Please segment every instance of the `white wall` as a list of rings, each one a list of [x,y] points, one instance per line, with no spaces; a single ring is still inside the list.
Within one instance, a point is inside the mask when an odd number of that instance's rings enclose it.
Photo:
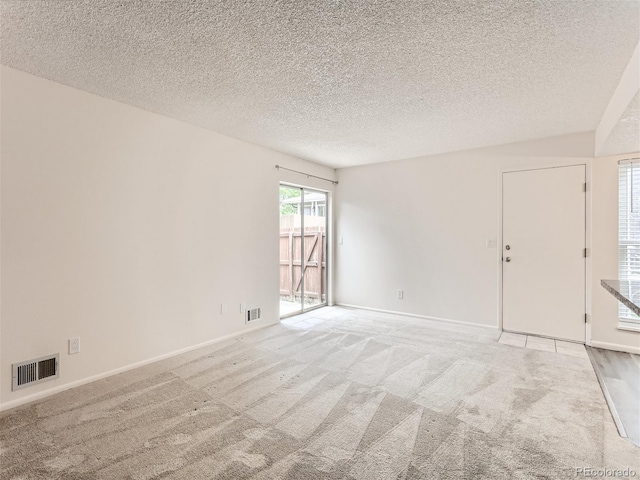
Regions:
[[[343,238],[343,245],[336,245],[335,298],[337,303],[355,305],[497,327],[499,320],[498,288],[499,284],[500,248],[487,248],[486,240],[499,240],[499,190],[501,169],[558,164],[589,164],[593,155],[593,131],[543,140],[338,170],[340,184],[337,190],[337,226],[335,235]],[[404,300],[397,299],[397,289],[404,289]]]
[[[638,133],[640,122],[638,115],[638,96],[640,88],[640,42],[635,50],[601,119],[595,133],[595,155],[608,155],[596,158],[592,162],[592,258],[592,346],[640,353],[640,332],[627,331],[618,329],[618,301],[603,288],[599,282],[603,279],[618,279],[618,160],[623,159],[640,157],[640,152],[632,153],[639,146]]]
[[[628,351],[634,353],[640,353],[640,332],[625,331],[617,329],[618,319],[618,301],[600,285],[600,280],[605,279],[618,279],[618,181],[619,177],[618,160],[626,158],[640,157],[640,153],[634,154],[595,158],[592,164],[592,190],[593,194],[592,235],[592,291],[593,295],[592,312],[592,346]]]
[[[330,178],[335,171],[279,153],[10,69],[2,66],[1,213],[2,217],[1,258],[2,289],[0,379],[0,401],[2,409],[131,365],[247,329],[238,308],[240,302],[263,308],[263,324],[278,322],[278,184],[280,180],[326,189],[331,185],[274,169],[275,163]],[[61,375],[59,379],[11,393],[10,364],[60,352]],[[67,356],[67,338],[81,336],[81,354]],[[229,314],[220,315],[220,303],[229,304]]]

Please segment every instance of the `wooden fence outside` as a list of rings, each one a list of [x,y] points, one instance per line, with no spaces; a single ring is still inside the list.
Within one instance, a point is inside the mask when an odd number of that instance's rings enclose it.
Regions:
[[[325,283],[326,261],[325,257],[326,247],[326,234],[321,227],[304,228],[304,262],[305,266],[304,277],[304,294],[306,303],[321,303],[326,301],[326,287]],[[299,301],[301,296],[302,278],[302,234],[299,229],[281,229],[280,234],[280,296],[290,301]]]

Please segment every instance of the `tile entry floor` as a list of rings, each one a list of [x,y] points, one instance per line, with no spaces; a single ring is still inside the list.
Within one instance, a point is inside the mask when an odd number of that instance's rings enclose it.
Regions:
[[[529,335],[512,333],[508,332],[503,332],[500,337],[499,343],[512,346],[557,353],[567,355],[584,358],[589,358],[584,345],[576,343]]]

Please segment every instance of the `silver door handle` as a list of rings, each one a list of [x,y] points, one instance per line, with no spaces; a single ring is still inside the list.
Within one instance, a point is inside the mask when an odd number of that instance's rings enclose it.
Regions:
[[[507,262],[511,262],[511,258],[510,257],[506,257],[505,260]]]

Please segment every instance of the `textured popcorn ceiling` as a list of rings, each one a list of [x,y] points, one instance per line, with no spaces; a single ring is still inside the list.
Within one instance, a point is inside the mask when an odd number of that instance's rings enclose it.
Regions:
[[[595,129],[639,39],[639,2],[618,1],[363,1],[151,1],[31,1],[2,1],[2,64],[71,86],[334,167],[340,167],[505,143]]]

